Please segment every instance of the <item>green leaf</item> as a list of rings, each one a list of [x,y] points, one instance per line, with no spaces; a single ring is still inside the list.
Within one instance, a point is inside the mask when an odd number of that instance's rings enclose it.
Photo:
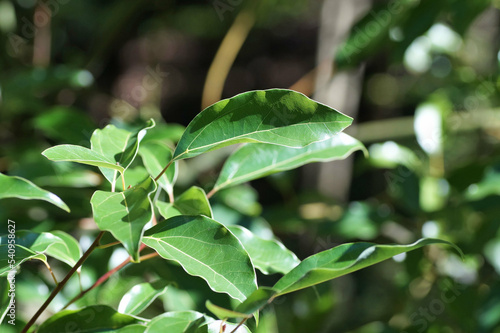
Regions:
[[[118,128],[113,125],[108,125],[104,128],[95,130],[91,138],[91,147],[92,151],[99,153],[107,159],[113,161],[113,164],[121,166],[124,170],[128,168],[137,155],[139,144],[146,134],[147,130],[155,126],[155,122],[151,119],[144,128],[132,132]],[[103,174],[110,183],[113,183],[115,178],[116,173],[112,170],[100,167],[100,169]]]
[[[203,278],[214,291],[225,293],[238,300],[242,301],[257,288],[255,272],[251,261],[246,251],[236,237],[223,225],[216,221],[204,216],[175,216],[146,231],[143,241],[146,245],[154,249],[164,258],[178,262],[189,274]]]
[[[146,331],[147,327],[143,325],[135,324],[133,325],[131,325],[123,327],[115,331],[115,333],[143,333]]]
[[[236,311],[249,315],[250,314],[255,313],[267,305],[270,301],[276,294],[276,290],[272,288],[266,287],[261,287],[253,293],[242,303],[236,307]]]
[[[259,142],[299,148],[315,142],[325,140],[340,132],[352,123],[351,118],[325,105],[315,102],[304,95],[290,90],[278,89],[245,92],[231,98],[220,101],[205,109],[193,119],[186,129],[175,150],[173,159],[178,160],[193,157],[206,152],[237,143],[250,142]]]
[[[0,199],[9,198],[17,198],[25,200],[44,200],[70,213],[69,207],[56,195],[40,188],[31,182],[20,177],[12,176],[7,176],[0,173]]]
[[[316,142],[302,148],[292,148],[274,145],[264,144],[248,144],[244,145],[233,153],[226,161],[214,187],[214,191],[230,186],[238,184],[262,177],[277,172],[293,169],[308,163],[317,162],[324,162],[343,159],[356,150],[366,150],[361,142],[344,133],[339,133],[330,139],[319,142]]]
[[[230,318],[249,318],[251,315],[246,314],[223,308],[214,304],[208,300],[207,300],[205,304],[206,308],[214,314],[220,319],[222,320]]]
[[[347,274],[390,258],[396,255],[414,250],[426,245],[435,244],[446,244],[454,247],[458,252],[462,254],[459,248],[449,242],[437,239],[421,239],[414,243],[409,245],[379,245],[371,243],[354,243],[344,244],[336,247],[316,254],[307,258],[291,271],[280,279],[273,287],[277,292],[277,295],[281,295],[315,285]]]
[[[122,166],[116,164],[113,160],[106,157],[94,151],[87,148],[81,146],[71,145],[59,145],[54,147],[49,148],[42,152],[42,156],[43,155],[50,160],[58,162],[62,161],[66,161],[95,166],[113,169],[121,173],[125,172]]]
[[[134,287],[123,296],[119,304],[118,309],[119,312],[132,315],[138,315],[143,311],[159,296],[166,292],[169,282],[160,280],[152,283],[143,283],[135,285]]]
[[[59,312],[48,319],[39,327],[37,333],[64,333],[72,331],[77,331],[81,333],[116,332],[123,327],[134,324],[141,323],[140,319],[127,315],[119,313],[110,307],[103,305],[95,305],[76,310],[64,310]]]
[[[9,244],[9,238],[6,234],[0,238],[0,275],[3,275],[11,269],[8,262],[9,254],[13,252],[12,245],[15,244],[15,267],[30,259],[38,259],[46,262],[46,255],[55,258],[71,266],[75,265],[81,256],[81,250],[76,240],[69,235],[61,231],[38,233],[22,230],[16,231],[15,243]],[[11,250],[9,253],[9,246]]]
[[[178,215],[204,215],[211,218],[212,216],[212,212],[210,204],[203,189],[193,186],[177,198],[174,203],[166,203],[157,201],[156,205],[158,208],[161,215],[166,219]]]
[[[147,325],[147,329],[145,333],[161,333],[168,332],[177,333],[198,332],[197,327],[213,320],[200,313],[193,311],[175,311],[171,312],[165,313],[152,319],[150,323]]]
[[[139,153],[145,166],[151,176],[154,177],[161,173],[164,168],[172,158],[172,150],[166,145],[159,141],[148,141],[140,145]],[[173,186],[177,177],[177,163],[172,163],[165,173],[157,180],[158,185],[162,187],[171,196],[173,193]]]
[[[41,234],[41,237],[46,236],[51,243],[47,249],[44,253],[63,262],[64,262],[70,266],[74,266],[82,255],[82,251],[79,244],[77,240],[70,235],[62,231],[57,230],[50,232]],[[50,235],[60,238],[58,240],[54,240]],[[39,251],[35,248],[31,247],[32,250]]]
[[[257,236],[247,229],[241,226],[229,226],[228,228],[241,242],[248,253],[255,267],[265,274],[279,273],[286,274],[300,263],[300,261],[293,252],[289,250],[280,242],[273,240],[266,240]]]
[[[241,325],[237,330],[235,330],[238,326],[238,324],[229,323],[221,320],[219,320],[200,326],[199,329],[195,332],[200,333],[219,333],[223,332],[246,333],[251,333],[251,332],[245,325]]]
[[[156,189],[156,185],[152,178],[149,177],[141,183],[123,192],[116,193],[112,192],[96,191],[92,197],[91,202],[94,218],[98,227],[102,230],[110,231],[115,238],[122,243],[131,256],[133,261],[137,262],[139,259],[139,247],[143,231],[145,225],[152,220],[152,206],[150,196]]]

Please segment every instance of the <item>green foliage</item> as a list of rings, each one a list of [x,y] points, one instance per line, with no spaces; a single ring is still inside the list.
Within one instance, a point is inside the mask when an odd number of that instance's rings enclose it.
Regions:
[[[42,154],[54,161],[70,161],[99,167],[102,174],[112,185],[111,192],[97,190],[90,200],[94,219],[102,234],[107,231],[126,249],[132,262],[137,263],[157,256],[181,266],[188,275],[202,278],[213,292],[226,294],[237,301],[233,309],[226,309],[207,300],[206,305],[222,322],[196,312],[166,312],[151,320],[135,316],[146,312],[156,298],[163,296],[171,283],[164,280],[138,283],[122,296],[117,311],[106,305],[95,305],[77,310],[65,310],[51,317],[40,326],[39,332],[59,332],[71,322],[86,332],[96,332],[103,329],[115,332],[159,332],[168,327],[174,332],[217,332],[231,330],[250,332],[246,326],[228,323],[225,319],[242,317],[246,320],[270,303],[275,297],[324,282],[374,264],[391,257],[433,243],[450,244],[442,240],[424,239],[410,245],[377,245],[369,243],[345,244],[316,254],[302,261],[278,240],[260,237],[240,225],[226,226],[214,219],[209,199],[216,191],[281,171],[293,169],[308,163],[341,159],[358,150],[366,150],[360,142],[341,132],[352,120],[332,109],[295,92],[283,90],[270,90],[245,93],[217,103],[201,112],[187,127],[172,155],[166,141],[151,138],[139,147],[148,130],[156,125],[151,121],[132,131],[109,125],[93,132],[90,149],[81,146],[63,145],[47,149]],[[228,158],[214,187],[208,197],[202,188],[194,186],[175,198],[173,188],[177,171],[174,161],[195,156],[227,145],[249,141]],[[78,268],[77,262],[81,255],[80,247],[72,237],[61,231],[40,233],[17,232],[14,261],[17,267],[27,260],[36,258],[45,261],[47,255]],[[271,289],[257,283],[256,268],[265,274],[278,273],[284,275]],[[15,181],[38,191],[28,198],[47,200],[47,192],[20,178],[1,176],[8,181]],[[156,207],[165,220],[156,222],[151,195],[157,199],[162,190],[166,191],[171,202],[156,201]],[[127,169],[133,164],[138,151],[146,168]],[[1,251],[6,255],[12,246],[5,235],[0,242]],[[6,259],[0,271],[4,274],[13,267]],[[24,189],[14,187],[10,196],[21,196]],[[116,192],[118,182],[117,171],[121,174],[121,191]],[[81,319],[87,315],[95,317],[91,322]],[[155,252],[141,253],[146,246]],[[141,180],[145,170],[150,174]],[[60,206],[51,195],[51,202]],[[96,248],[91,246],[86,255]]]

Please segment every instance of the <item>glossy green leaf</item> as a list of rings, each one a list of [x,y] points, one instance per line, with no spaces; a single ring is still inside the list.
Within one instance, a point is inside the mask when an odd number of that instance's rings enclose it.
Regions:
[[[228,228],[241,242],[248,253],[255,267],[265,274],[279,273],[286,274],[300,263],[300,261],[293,252],[289,250],[280,242],[273,240],[266,240],[257,236],[247,229],[241,226],[229,226]]]
[[[15,246],[15,267],[30,259],[38,259],[46,262],[45,254],[55,258],[71,266],[75,265],[81,256],[81,250],[76,240],[69,235],[61,231],[38,233],[22,230],[16,231]],[[12,244],[9,245],[9,238],[7,235],[0,237],[0,275],[4,274],[11,269],[8,260],[12,259],[9,255],[9,246],[11,249],[10,253],[12,253]]]
[[[365,150],[363,144],[345,133],[339,133],[330,139],[319,142],[316,142],[302,148],[292,148],[274,145],[264,144],[248,144],[244,145],[233,153],[226,161],[213,190],[216,190],[245,182],[278,172],[293,169],[308,163],[317,162],[323,162],[344,159],[353,152],[357,150]]]
[[[347,274],[377,263],[390,258],[396,255],[414,250],[426,245],[435,244],[446,244],[454,247],[457,251],[461,253],[460,249],[448,242],[437,239],[421,239],[414,243],[409,245],[378,245],[371,243],[354,243],[344,244],[331,249],[316,254],[307,258],[291,271],[285,275],[274,285],[273,289],[276,290],[278,295],[281,295],[312,286]]]
[[[81,146],[67,145],[60,145],[46,149],[42,154],[43,155],[50,160],[58,162],[61,161],[66,161],[112,169],[117,171],[123,173],[124,169],[121,165],[117,165],[113,160],[99,153],[87,148]]]
[[[124,295],[121,300],[118,307],[118,311],[122,313],[133,315],[138,315],[148,307],[155,299],[161,295],[166,292],[169,282],[160,280],[152,283],[145,283],[137,284]]]
[[[162,333],[166,332],[179,333],[193,333],[198,332],[197,329],[199,326],[212,321],[211,318],[207,317],[200,313],[193,311],[176,311],[165,313],[152,319],[148,325],[145,333]]]
[[[129,325],[141,323],[141,320],[135,317],[119,313],[109,306],[101,305],[96,305],[77,310],[64,310],[57,313],[45,321],[38,329],[37,333],[63,333],[77,331],[81,333],[116,332],[121,328]]]
[[[112,161],[113,164],[121,166],[124,170],[128,168],[136,156],[139,148],[139,144],[146,134],[147,130],[155,126],[155,122],[151,119],[144,128],[132,132],[118,128],[113,125],[108,125],[104,128],[95,130],[91,138],[91,147],[92,151],[99,153],[107,159]],[[116,173],[112,170],[106,167],[100,169],[103,174],[110,183],[113,183]]]
[[[214,321],[210,323],[200,326],[196,332],[199,333],[219,333],[223,332],[246,333],[251,333],[251,332],[245,325],[241,325],[239,328],[237,324],[230,323],[220,320],[216,321]]]
[[[242,301],[257,288],[255,272],[251,261],[247,253],[237,238],[223,225],[216,221],[204,216],[175,216],[147,230],[142,241],[148,246],[156,250],[163,258],[177,261],[191,275],[202,277],[214,291],[225,293],[238,300]]]
[[[161,215],[166,219],[178,215],[204,215],[211,218],[212,216],[212,212],[210,204],[203,189],[193,186],[177,198],[174,203],[167,203],[158,201],[156,204]]]
[[[44,200],[68,212],[70,211],[69,207],[56,195],[52,193],[42,189],[31,182],[23,178],[14,176],[7,176],[0,173],[0,199],[9,198],[17,198],[25,200]]]
[[[94,218],[99,228],[102,230],[110,231],[113,236],[122,243],[131,256],[133,261],[138,261],[139,257],[139,247],[143,231],[145,225],[152,220],[152,206],[150,198],[150,194],[156,190],[156,183],[149,177],[141,183],[123,192],[112,192],[96,191],[92,197],[91,202]]]
[[[159,175],[172,158],[172,152],[169,147],[160,141],[148,141],[140,145],[139,153],[143,161],[144,165],[152,177]],[[177,163],[172,163],[165,173],[157,180],[158,185],[162,187],[166,192],[172,195],[173,191],[173,186],[177,177]]]
[[[341,131],[352,123],[351,118],[327,106],[314,101],[302,94],[290,90],[278,89],[251,91],[220,101],[205,109],[193,119],[186,129],[174,152],[174,160],[178,160],[193,157],[206,152],[237,143],[250,142],[259,142],[299,148],[315,142],[326,140]]]

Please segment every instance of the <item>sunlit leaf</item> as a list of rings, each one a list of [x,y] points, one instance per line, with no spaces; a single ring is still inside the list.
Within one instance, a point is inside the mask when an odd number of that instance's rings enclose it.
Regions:
[[[242,301],[255,290],[257,289],[255,272],[251,261],[247,253],[239,241],[228,229],[218,222],[204,216],[175,216],[146,231],[143,241],[146,245],[156,250],[163,258],[178,261],[188,274],[202,277],[214,291],[225,293],[238,300]]]
[[[179,333],[193,333],[198,332],[197,328],[201,325],[213,321],[208,317],[200,313],[193,311],[176,311],[165,313],[152,319],[147,326],[147,329],[145,333],[162,333],[166,332]]]
[[[135,317],[119,313],[110,307],[103,305],[96,305],[77,310],[64,310],[57,313],[45,321],[37,330],[38,333],[62,333],[71,331],[75,331],[88,333],[109,332],[116,332],[121,328],[129,325],[141,323],[142,321]]]
[[[250,317],[250,315],[238,312],[218,306],[207,300],[205,304],[205,305],[209,311],[210,311],[217,316],[217,318],[221,319],[222,320],[230,318],[245,318]]]
[[[161,215],[166,219],[178,215],[204,215],[211,218],[212,216],[212,212],[210,204],[203,189],[193,186],[177,198],[174,203],[166,203],[158,201],[156,204]]]
[[[255,179],[277,172],[293,169],[308,163],[332,161],[345,158],[353,152],[357,150],[365,150],[363,144],[345,133],[339,133],[330,139],[319,142],[316,142],[302,148],[292,148],[281,146],[265,144],[248,144],[244,145],[233,153],[226,161],[214,187],[215,190],[249,181]]]
[[[60,145],[49,148],[42,152],[42,155],[53,161],[59,162],[60,161],[66,161],[95,166],[105,168],[109,168],[117,171],[123,173],[124,169],[121,165],[117,165],[114,160],[90,149],[84,147],[73,145]]]
[[[108,125],[104,128],[95,130],[91,138],[91,149],[105,157],[107,160],[111,160],[115,164],[121,166],[124,170],[128,168],[137,154],[140,142],[146,134],[147,130],[155,126],[155,122],[151,119],[145,127],[132,132],[118,128],[113,125]],[[110,183],[113,183],[115,176],[115,172],[106,167],[104,168],[100,167],[102,173]]]
[[[118,309],[119,312],[132,315],[138,315],[148,307],[157,297],[166,292],[169,282],[160,280],[152,283],[143,283],[136,285],[125,294],[122,298],[119,304]]]
[[[273,287],[277,294],[281,295],[315,285],[347,274],[390,258],[396,255],[417,249],[423,246],[433,244],[446,244],[454,247],[457,251],[462,252],[456,246],[448,242],[437,239],[422,239],[410,245],[378,245],[371,243],[354,243],[344,244],[331,249],[316,254],[305,259],[291,271],[280,279]]]
[[[123,192],[112,192],[96,191],[92,197],[91,202],[94,218],[99,228],[102,230],[110,231],[114,237],[122,243],[132,257],[132,261],[138,261],[139,257],[139,248],[144,226],[152,220],[152,206],[150,198],[150,194],[156,190],[156,183],[149,177],[141,183]]]
[[[174,152],[174,160],[178,160],[193,157],[202,153],[237,143],[250,142],[259,142],[299,148],[312,143],[328,139],[338,133],[351,124],[351,118],[325,105],[315,102],[304,95],[293,91],[281,89],[270,89],[272,90],[246,92],[231,98],[220,101],[205,109],[193,119],[186,129]]]
[[[7,176],[0,173],[0,199],[9,198],[17,198],[25,200],[44,200],[68,212],[70,211],[69,207],[56,195],[40,188],[31,182],[20,177],[12,176]]]
[[[255,267],[265,274],[280,273],[285,274],[287,273],[300,263],[300,261],[293,252],[289,250],[280,242],[273,240],[265,240],[255,235],[247,229],[241,226],[229,226],[228,228],[241,242],[248,253]]]

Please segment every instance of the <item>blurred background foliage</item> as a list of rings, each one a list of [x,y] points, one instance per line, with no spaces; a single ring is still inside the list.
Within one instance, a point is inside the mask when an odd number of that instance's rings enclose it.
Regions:
[[[17,228],[36,231],[63,230],[75,235],[85,250],[96,234],[88,199],[96,189],[109,186],[93,169],[73,164],[51,163],[39,153],[51,145],[69,143],[87,146],[93,130],[109,123],[126,128],[154,118],[175,142],[183,128],[207,103],[253,89],[291,87],[312,96],[317,89],[314,78],[324,61],[330,62],[331,79],[362,68],[360,88],[346,86],[342,94],[359,94],[356,123],[347,131],[364,142],[371,156],[355,155],[349,189],[341,196],[332,196],[309,183],[311,170],[306,168],[282,173],[223,191],[212,199],[215,219],[226,224],[243,224],[263,237],[278,237],[301,258],[346,242],[407,243],[424,236],[446,239],[458,245],[466,254],[464,262],[448,249],[433,247],[416,251],[310,289],[280,298],[264,311],[257,332],[347,332],[370,333],[411,332],[500,332],[500,113],[499,109],[499,0],[431,0],[351,1],[351,6],[365,6],[337,45],[326,45],[334,51],[330,58],[317,60],[321,21],[330,16],[323,1],[247,0],[148,1],[0,0],[0,173],[22,176],[60,196],[72,208],[71,216],[43,202],[8,199],[0,202],[0,224],[5,233],[7,218],[16,221]],[[176,282],[144,315],[150,317],[164,310],[196,309],[205,313],[204,301],[211,292],[202,280],[187,276],[179,267],[151,259],[140,266],[131,265],[76,303],[82,305],[100,302],[114,306],[131,285],[158,277]],[[27,321],[55,285],[42,263],[26,262],[17,278],[18,321]],[[207,188],[213,183],[228,150],[222,150],[182,163],[176,194],[194,184]],[[81,271],[82,287],[87,287],[126,256],[123,249],[111,248],[94,252]],[[56,311],[81,289],[76,276],[51,305],[49,313]],[[331,17],[343,16],[350,0],[332,0],[339,3]],[[51,261],[56,275],[62,277],[69,267]],[[138,168],[128,171],[130,182],[145,173]],[[230,301],[223,295],[209,298],[219,305]],[[331,172],[318,181],[327,182],[337,174]],[[274,276],[258,276],[264,282],[278,280]],[[4,298],[7,286],[2,280],[0,291]]]

